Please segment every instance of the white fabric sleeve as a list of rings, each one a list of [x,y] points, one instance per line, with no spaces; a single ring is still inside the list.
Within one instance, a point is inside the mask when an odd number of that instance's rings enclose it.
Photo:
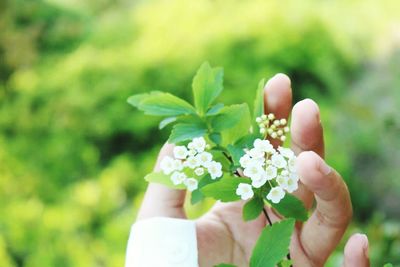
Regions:
[[[156,217],[136,222],[132,225],[127,247],[125,267],[198,267],[197,243],[195,222],[190,220],[179,219],[160,217]]]

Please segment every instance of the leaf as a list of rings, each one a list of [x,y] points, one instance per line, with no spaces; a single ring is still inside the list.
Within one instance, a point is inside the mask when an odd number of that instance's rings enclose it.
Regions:
[[[293,261],[291,260],[285,259],[281,261],[278,266],[283,267],[291,267],[293,265]]]
[[[146,93],[138,94],[130,96],[127,100],[128,103],[135,107],[138,107],[139,103],[146,98],[152,95],[156,95],[161,93],[163,92],[157,91],[153,91],[149,93]]]
[[[227,149],[232,159],[235,166],[239,167],[240,165],[240,159],[245,153],[245,151],[240,147],[235,145],[231,145],[231,144],[227,146]]]
[[[308,218],[308,213],[302,201],[290,194],[286,194],[284,198],[278,203],[276,204],[271,202],[270,205],[277,211],[282,215],[287,218],[293,218],[299,221],[306,221]]]
[[[224,176],[218,181],[205,186],[200,191],[207,197],[211,197],[217,200],[221,200],[223,202],[227,202],[239,200],[241,198],[236,193],[237,186],[241,183],[250,183],[251,181],[250,179],[232,176],[229,174],[224,174]]]
[[[383,267],[392,267],[394,266],[390,263],[386,263]]]
[[[248,105],[244,103],[245,104],[238,104],[225,107],[220,110],[219,114],[213,117],[211,121],[211,126],[215,131],[219,132],[223,130],[230,129],[240,122],[242,117],[246,114],[246,108],[248,111]]]
[[[160,131],[162,129],[171,123],[175,122],[177,119],[177,117],[169,117],[164,119],[159,123],[159,127]]]
[[[287,219],[278,223],[274,223],[272,226],[268,226],[264,228],[256,244],[250,259],[250,267],[273,267],[288,253],[291,236],[294,229],[295,219]]]
[[[211,179],[210,175],[208,174],[201,178],[198,184],[198,189],[194,190],[191,194],[191,204],[193,205],[203,200],[205,198],[204,194],[199,190],[202,188],[206,185],[216,182],[218,180],[215,180]]]
[[[178,185],[174,185],[170,178],[170,175],[167,175],[162,172],[153,172],[147,175],[146,175],[144,179],[148,182],[162,184],[168,187],[176,189],[185,189],[185,186],[182,184]]]
[[[218,103],[213,106],[207,111],[206,116],[212,116],[218,114],[218,113],[224,106],[224,104],[222,103]]]
[[[219,133],[214,132],[214,133],[209,134],[209,137],[211,141],[218,145],[221,144],[222,138],[221,134]]]
[[[238,266],[230,264],[222,263],[214,266],[215,267],[236,267]]]
[[[195,76],[193,80],[192,86],[194,98],[195,106],[198,111],[201,115],[205,114],[211,104],[222,91],[223,89],[223,68],[211,68],[208,62],[204,62],[200,67]]]
[[[222,143],[225,147],[229,144],[233,144],[239,139],[248,134],[251,126],[251,118],[250,111],[247,104],[242,104],[246,107],[242,109],[241,110],[242,113],[240,117],[240,121],[238,122],[231,128],[221,131],[222,137]]]
[[[151,94],[145,97],[139,97],[140,101],[137,105],[139,109],[145,112],[145,114],[151,115],[162,116],[176,116],[181,115],[196,114],[194,107],[184,100],[171,94],[167,93],[162,93],[160,92],[155,94]],[[131,98],[131,102],[136,103],[139,101],[137,98],[133,98],[133,101]]]
[[[244,221],[249,221],[258,218],[262,211],[264,207],[264,202],[262,198],[260,197],[254,197],[243,206],[243,217]]]
[[[200,137],[205,135],[207,131],[207,126],[203,123],[198,123],[195,122],[191,123],[181,123],[175,124],[172,130],[168,141],[171,143],[176,143],[187,140],[190,140],[196,137]]]

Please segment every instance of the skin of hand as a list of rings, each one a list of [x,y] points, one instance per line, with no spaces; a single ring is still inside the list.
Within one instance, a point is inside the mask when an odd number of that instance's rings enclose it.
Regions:
[[[300,101],[292,108],[292,91],[290,79],[285,74],[278,74],[269,80],[264,89],[265,105],[265,113],[274,113],[277,118],[288,118],[291,109],[292,109],[291,140],[292,148],[298,156],[297,167],[301,182],[298,189],[294,194],[303,201],[306,207],[310,209],[315,201],[315,209],[306,223],[296,223],[296,228],[291,240],[290,251],[294,266],[306,267],[311,266],[323,266],[326,261],[341,239],[352,217],[352,208],[348,189],[341,176],[324,162],[324,149],[323,132],[318,105],[314,101],[307,99]],[[196,221],[197,238],[199,254],[199,266],[213,266],[220,263],[230,263],[240,266],[248,266],[252,250],[262,230],[267,223],[266,218],[261,215],[258,219],[248,222],[242,221],[242,208],[244,201],[228,203],[217,202],[210,210]],[[161,217],[186,218],[183,206],[185,197],[185,191],[171,189],[159,184],[150,183],[148,187],[138,215],[138,220],[154,217]],[[349,240],[345,247],[343,267],[369,267],[368,250],[368,240],[365,235],[355,234]],[[173,145],[167,144],[161,150],[155,169],[159,169],[158,164],[165,155],[172,155]],[[281,219],[278,213],[268,208],[268,213],[273,222]],[[280,143],[274,140],[273,144],[277,147]]]

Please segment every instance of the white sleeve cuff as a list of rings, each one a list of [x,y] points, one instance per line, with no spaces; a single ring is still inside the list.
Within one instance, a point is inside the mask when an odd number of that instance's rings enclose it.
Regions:
[[[132,225],[127,248],[126,260],[125,267],[198,267],[197,244],[196,231],[195,222],[189,220],[159,217],[144,220],[139,221]]]

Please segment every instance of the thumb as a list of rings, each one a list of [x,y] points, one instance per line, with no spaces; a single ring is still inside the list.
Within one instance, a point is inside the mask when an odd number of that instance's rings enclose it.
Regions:
[[[343,267],[369,267],[370,265],[368,253],[369,245],[367,236],[363,234],[353,234],[345,245],[344,254],[344,260]]]
[[[153,217],[165,217],[182,218],[186,218],[183,206],[185,198],[185,190],[180,190],[168,188],[168,187],[161,184],[149,183],[140,209],[138,215],[137,220],[145,219]],[[155,167],[155,171],[160,171],[160,163],[162,159],[166,156],[173,156],[173,151],[174,145],[170,144],[165,144],[162,148],[158,156],[157,162]]]

